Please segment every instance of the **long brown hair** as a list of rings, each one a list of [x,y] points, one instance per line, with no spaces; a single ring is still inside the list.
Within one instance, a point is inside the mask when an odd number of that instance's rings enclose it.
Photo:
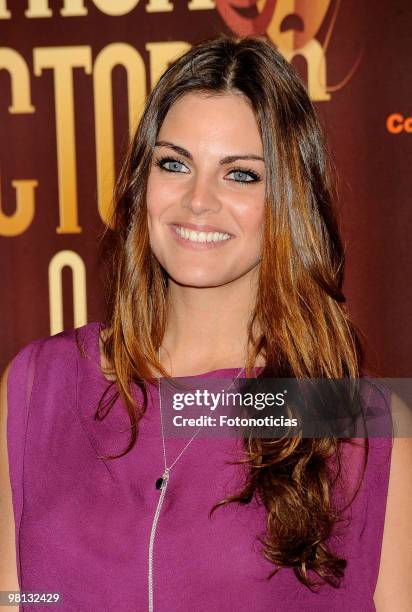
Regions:
[[[116,392],[105,405],[101,398],[95,417],[104,419],[119,394],[125,402],[131,424],[131,441],[121,455],[105,457],[111,460],[125,455],[136,443],[140,418],[148,406],[146,382],[156,382],[152,372],[169,377],[156,356],[166,328],[167,275],[150,250],[145,199],[147,180],[157,134],[170,107],[181,95],[195,91],[212,95],[241,92],[253,108],[262,139],[266,169],[266,208],[257,300],[248,328],[248,348],[246,375],[251,377],[257,357],[263,354],[266,364],[261,376],[301,378],[356,378],[360,376],[362,353],[358,334],[347,313],[342,287],[344,270],[344,251],[339,234],[334,204],[337,197],[333,170],[315,111],[304,86],[292,67],[270,42],[259,36],[250,36],[239,40],[223,35],[196,45],[168,68],[149,95],[143,114],[124,161],[115,190],[113,216],[107,233],[112,233],[111,268],[108,292],[107,334],[103,343],[103,354],[117,385]],[[242,490],[217,504],[248,503],[256,495],[267,508],[267,532],[262,539],[265,555],[274,565],[273,575],[282,567],[292,567],[299,581],[312,589],[314,583],[307,572],[311,570],[331,585],[338,586],[347,562],[329,550],[326,542],[339,515],[331,500],[331,493],[340,472],[342,444],[350,439],[286,437],[268,440],[248,439],[245,444],[246,481]],[[143,393],[143,406],[136,406],[131,391],[131,383],[137,384]],[[334,475],[327,460],[332,457],[336,459]],[[259,322],[259,336],[255,337],[254,322]],[[368,446],[366,441],[363,469],[366,464]]]

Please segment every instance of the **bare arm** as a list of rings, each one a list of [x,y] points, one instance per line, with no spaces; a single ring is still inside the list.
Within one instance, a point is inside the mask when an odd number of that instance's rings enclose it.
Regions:
[[[9,467],[7,447],[7,381],[10,365],[9,363],[3,374],[0,383],[0,549],[2,553],[0,556],[0,591],[20,591],[18,580],[16,560],[15,537],[15,526],[12,502],[12,496],[9,472]]]
[[[411,528],[412,512],[412,438],[395,438],[393,445],[387,502],[379,574],[374,599],[377,612],[409,612],[412,608],[412,585],[411,581],[412,569],[412,532]],[[402,409],[400,397],[392,396],[393,409]]]

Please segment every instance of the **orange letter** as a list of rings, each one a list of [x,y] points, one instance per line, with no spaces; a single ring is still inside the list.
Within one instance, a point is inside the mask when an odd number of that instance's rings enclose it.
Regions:
[[[394,113],[390,115],[389,115],[387,119],[386,124],[387,129],[390,133],[397,134],[403,131],[403,121],[404,119],[402,115],[398,113]]]
[[[404,128],[405,132],[410,133],[412,133],[412,117],[408,117],[404,122]]]

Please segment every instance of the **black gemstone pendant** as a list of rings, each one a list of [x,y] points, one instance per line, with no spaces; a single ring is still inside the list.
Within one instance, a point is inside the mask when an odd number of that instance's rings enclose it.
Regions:
[[[156,489],[160,490],[163,484],[163,477],[161,477],[157,479],[155,484],[156,488]]]

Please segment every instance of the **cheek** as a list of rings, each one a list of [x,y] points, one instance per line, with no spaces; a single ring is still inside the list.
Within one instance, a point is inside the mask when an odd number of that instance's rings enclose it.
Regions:
[[[252,237],[260,236],[261,233],[265,215],[265,208],[264,201],[258,197],[243,207],[238,217],[240,223],[245,235]]]
[[[146,194],[146,198],[147,220],[149,232],[151,234],[155,231],[157,222],[158,222],[167,206],[166,194],[164,192],[155,181],[153,181],[148,183]]]

